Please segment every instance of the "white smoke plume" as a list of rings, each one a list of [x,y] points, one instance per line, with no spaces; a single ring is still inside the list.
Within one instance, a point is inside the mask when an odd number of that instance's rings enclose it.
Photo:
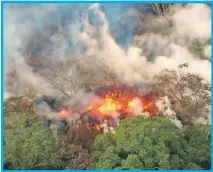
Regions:
[[[195,58],[189,51],[187,45],[190,40],[197,39],[200,41],[204,42],[210,39],[210,9],[205,5],[189,5],[176,11],[174,14],[168,17],[170,21],[173,25],[167,35],[165,35],[154,33],[146,33],[135,37],[135,43],[126,49],[122,48],[114,39],[110,32],[110,26],[105,15],[101,10],[99,4],[94,4],[89,7],[88,11],[92,11],[101,22],[101,25],[96,26],[91,24],[88,19],[87,13],[82,16],[83,32],[79,30],[77,36],[86,49],[80,56],[79,58],[86,59],[90,59],[91,65],[95,68],[99,61],[101,61],[111,69],[117,76],[120,82],[131,84],[140,83],[152,79],[152,77],[164,68],[175,69],[180,63],[189,63],[189,72],[195,73],[199,73],[205,80],[210,81],[210,61],[205,59]],[[31,34],[28,30],[32,28],[33,26],[29,24],[24,25],[25,30],[15,22],[17,18],[6,18],[5,29],[5,45],[6,63],[11,56],[16,56],[17,65],[16,68],[22,79],[26,80],[26,82],[29,82],[37,88],[43,89],[45,82],[32,71],[25,63],[15,49],[15,47],[20,46],[22,39]],[[39,13],[40,16],[44,16],[50,11],[54,11],[54,6],[50,6],[46,12]],[[207,45],[205,49],[205,55],[210,58],[209,53],[210,45]],[[6,10],[5,16],[10,15],[11,10]],[[160,24],[159,19],[156,19],[152,22],[157,22]],[[167,23],[167,18],[160,20],[166,20],[162,23]],[[30,33],[22,36],[25,31]],[[57,51],[64,51],[60,47]],[[9,70],[7,66],[5,70]],[[151,58],[155,60],[150,61]],[[14,37],[13,41],[10,40]],[[57,52],[56,54],[60,56]]]
[[[130,113],[135,114],[140,114],[144,111],[143,110],[142,104],[140,99],[136,97],[136,98],[133,99],[129,104],[131,108],[130,111]]]
[[[172,20],[174,21],[176,33],[174,33],[178,36],[183,38],[183,37],[187,38],[187,37],[192,40],[194,39],[198,39],[205,42],[206,40],[210,39],[211,35],[211,21],[210,23],[211,17],[210,18],[211,15],[210,8],[207,7],[207,5],[202,5],[198,4],[200,5],[188,5],[184,8],[178,11],[172,16]]]
[[[158,108],[159,112],[164,116],[166,117],[176,125],[177,127],[181,128],[182,126],[181,120],[180,122],[176,117],[176,112],[173,110],[172,109],[170,101],[168,97],[166,96],[164,97],[162,97],[155,103]]]
[[[206,45],[208,46],[205,46],[204,50],[204,54],[206,58],[210,59],[211,57],[211,45]]]
[[[138,43],[143,45],[138,47],[137,42],[135,46],[131,46],[126,50],[123,49],[118,45],[110,34],[109,29],[109,24],[106,19],[104,13],[99,10],[98,6],[89,9],[93,10],[99,16],[103,24],[101,27],[95,27],[90,25],[87,18],[83,18],[84,30],[80,35],[80,37],[87,49],[86,53],[82,56],[91,57],[92,55],[92,61],[94,61],[101,58],[117,75],[119,79],[128,84],[141,82],[153,78],[151,77],[165,68],[174,69],[180,64],[184,63],[188,63],[189,67],[188,71],[194,73],[199,74],[210,83],[210,68],[211,64],[209,60],[204,60],[193,56],[189,51],[185,40],[190,40],[197,39],[204,42],[210,39],[210,9],[205,5],[192,5],[180,10],[173,15],[170,20],[174,23],[172,32],[165,36],[160,35],[153,33],[140,36],[135,39]],[[151,53],[156,52],[153,63],[147,60],[151,57],[146,57],[143,53],[143,51],[148,51]],[[191,20],[192,16],[196,20]],[[208,53],[210,50],[204,50]],[[146,43],[146,47],[142,46]]]
[[[71,35],[60,35],[60,30],[51,36],[53,47],[49,63],[53,65],[55,61],[64,61],[72,59],[72,67],[67,67],[63,75],[71,73],[71,71],[76,69],[79,64],[86,61],[86,67],[94,71],[93,77],[97,77],[102,78],[102,73],[97,70],[102,68],[99,64],[103,64],[109,68],[109,71],[115,74],[118,82],[130,85],[139,84],[152,81],[153,76],[157,74],[163,69],[177,69],[178,65],[185,63],[189,64],[187,71],[193,73],[198,74],[210,83],[211,79],[211,58],[210,51],[211,47],[209,41],[211,38],[211,30],[210,26],[211,20],[209,7],[203,4],[187,5],[183,8],[179,8],[172,14],[164,18],[154,17],[145,23],[141,22],[141,29],[148,31],[134,36],[134,41],[126,47],[121,46],[116,40],[113,34],[110,30],[111,26],[106,15],[101,8],[102,4],[92,4],[84,12],[80,14],[82,20],[77,23],[68,24],[66,28],[73,37],[72,41],[80,42],[80,45],[76,43],[75,48],[76,48],[71,57],[66,57],[64,50],[66,46],[66,39]],[[36,30],[36,24],[43,22],[38,20],[54,12],[56,9],[53,4],[45,8],[43,6],[35,11],[33,11],[38,13],[32,14],[33,7],[22,9],[5,8],[5,62],[5,72],[15,69],[20,77],[19,95],[24,94],[26,86],[30,84],[39,92],[46,94],[57,92],[59,90],[49,87],[48,80],[40,74],[33,72],[33,68],[26,64],[21,53],[18,52],[18,48],[22,47],[23,42],[27,42],[29,37],[33,35]],[[204,45],[203,53],[203,57],[198,57],[189,51],[189,46],[193,40],[197,40]],[[71,102],[75,101],[80,102],[85,106],[88,104],[90,96],[84,96],[84,93],[79,92]],[[25,18],[28,15],[34,15],[37,21],[25,24],[18,22],[20,17]],[[95,24],[90,21],[89,14],[93,13],[94,17],[99,21],[99,24]],[[46,38],[51,35],[43,29],[42,37]],[[137,12],[133,13],[134,9],[132,9],[126,13],[135,16],[139,15]],[[9,66],[11,59],[15,60],[15,66]],[[12,92],[7,92],[7,96],[12,94]],[[158,27],[158,29],[152,30],[154,27]],[[12,15],[13,12],[19,15]],[[168,109],[166,113],[171,113]],[[61,69],[62,73],[65,69]]]

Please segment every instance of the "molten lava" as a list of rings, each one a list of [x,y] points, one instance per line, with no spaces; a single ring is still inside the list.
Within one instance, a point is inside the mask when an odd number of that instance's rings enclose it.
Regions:
[[[130,87],[124,86],[126,85],[123,85],[119,86],[114,86],[102,87],[97,90],[96,89],[96,94],[104,100],[98,102],[95,99],[94,103],[92,99],[91,105],[87,106],[82,112],[87,113],[91,116],[95,117],[99,119],[106,119],[109,117],[121,118],[123,115],[129,115],[133,116],[134,115],[138,115],[141,113],[148,112],[150,116],[152,116],[156,114],[157,110],[154,100],[154,96],[150,94],[144,95],[146,94],[140,94],[138,93]]]
[[[88,106],[83,108],[79,106],[79,104],[75,105],[71,105],[67,107],[63,107],[59,109],[57,109],[57,113],[60,118],[66,118],[70,117],[74,113],[80,114],[80,119],[76,121],[75,126],[77,128],[84,125],[87,129],[91,129],[100,130],[104,128],[104,125],[108,127],[111,132],[116,125],[118,121],[128,116],[143,115],[147,115],[152,116],[156,115],[158,109],[155,105],[156,98],[157,98],[155,94],[151,93],[147,93],[145,94],[125,85],[113,85],[111,86],[107,86],[98,88],[94,93],[94,96],[91,98]]]

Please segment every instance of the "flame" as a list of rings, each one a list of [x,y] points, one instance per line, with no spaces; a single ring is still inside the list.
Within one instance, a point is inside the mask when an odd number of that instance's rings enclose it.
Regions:
[[[150,93],[143,94],[136,91],[130,87],[121,85],[119,86],[109,86],[103,87],[96,91],[94,96],[88,106],[83,108],[79,111],[82,116],[87,115],[88,118],[77,120],[74,127],[79,128],[83,125],[89,130],[99,130],[103,129],[103,121],[105,121],[105,127],[112,128],[116,126],[116,120],[119,120],[128,116],[140,115],[142,114],[151,116],[155,115],[157,111],[157,107],[155,105],[155,101],[154,94]],[[59,117],[67,117],[73,114],[70,109],[63,108],[58,111]],[[113,121],[109,122],[109,119],[117,119]],[[97,100],[97,96],[99,97]]]
[[[92,110],[92,106],[87,106],[89,107],[85,108],[86,111]]]
[[[147,112],[152,116],[156,114],[156,110],[157,110],[155,105],[154,100],[151,95],[145,95],[139,94],[129,87],[117,86],[113,86],[115,87],[107,87],[109,88],[102,91],[104,92],[99,92],[99,96],[101,96],[102,97],[104,101],[94,102],[92,101],[90,105],[86,107],[83,111],[89,113],[89,115],[95,116],[100,119],[104,119],[109,116],[113,117],[115,113],[116,114],[120,114],[127,113],[130,115],[138,115],[135,113],[140,113]]]
[[[105,101],[105,103],[98,108],[98,111],[103,114],[110,113],[108,112],[113,112],[117,111],[121,109],[121,105],[113,100],[112,98],[106,98]]]
[[[128,103],[128,107],[130,108],[134,108],[136,106],[135,102],[131,101]]]
[[[77,120],[76,123],[76,128],[80,128],[80,127],[82,124],[82,120]]]
[[[101,130],[102,129],[101,125],[97,124],[95,126],[96,130]]]
[[[72,113],[72,111],[71,110],[61,109],[63,110],[59,110],[58,113],[60,117],[69,117]]]
[[[78,130],[81,126],[83,126],[87,129],[90,130],[94,130],[94,129],[99,131],[100,130],[103,128],[100,124],[96,123],[91,124],[90,122],[83,123],[85,122],[82,120],[77,120],[75,126]]]
[[[91,129],[90,125],[87,121],[86,126],[86,128],[89,129]]]

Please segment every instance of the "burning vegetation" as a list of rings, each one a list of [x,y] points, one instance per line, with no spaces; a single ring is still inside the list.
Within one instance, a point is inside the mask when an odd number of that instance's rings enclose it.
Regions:
[[[73,4],[51,5],[21,4],[17,5],[5,4],[5,36],[5,102],[4,106],[5,138],[5,162],[4,169],[120,169],[210,169],[210,126],[211,83],[210,30],[211,12],[208,5],[188,4],[183,5],[169,4],[132,5],[106,4]]]
[[[158,109],[155,104],[158,99],[158,94],[154,93],[142,93],[136,88],[125,85],[111,85],[107,86],[100,87],[93,92],[85,94],[85,96],[92,95],[89,100],[86,106],[83,106],[79,108],[73,108],[78,105],[70,104],[69,106],[57,108],[53,106],[54,101],[48,101],[44,99],[35,105],[34,104],[35,114],[38,108],[43,108],[44,113],[37,115],[44,116],[50,119],[53,112],[56,118],[63,119],[68,119],[73,117],[73,114],[79,114],[80,118],[75,121],[75,125],[78,129],[80,125],[85,125],[89,129],[93,129],[100,130],[106,128],[105,131],[112,131],[117,125],[119,121],[129,116],[134,116],[142,114],[151,117],[157,115]],[[52,110],[51,112],[45,112],[46,106],[40,107],[41,103],[47,101],[47,106],[51,106]]]

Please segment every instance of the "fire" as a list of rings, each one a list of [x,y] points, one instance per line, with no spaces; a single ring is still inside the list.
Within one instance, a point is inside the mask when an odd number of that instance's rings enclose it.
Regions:
[[[92,110],[93,107],[92,106],[88,106],[89,107],[85,108],[85,111],[89,111]]]
[[[101,125],[97,124],[95,126],[96,130],[101,130],[102,129]]]
[[[60,117],[69,117],[72,113],[72,111],[70,110],[64,109],[60,109],[62,110],[58,110],[58,113]]]
[[[109,117],[121,117],[123,113],[124,114],[131,115],[136,115],[140,114],[144,112],[147,112],[152,116],[156,114],[157,109],[152,95],[150,94],[144,95],[146,94],[140,94],[134,90],[130,87],[125,86],[121,85],[122,86],[110,86],[101,88],[97,91],[96,92],[97,95],[103,99],[103,101],[92,100],[90,105],[85,108],[84,108],[83,112],[86,113],[91,116],[94,116],[99,119],[106,119]]]
[[[90,124],[92,123],[86,122],[86,123],[82,120],[77,120],[75,126],[75,127],[79,129],[81,126],[85,126],[88,130],[101,130],[103,128],[100,124],[96,123]]]
[[[133,108],[136,106],[135,102],[131,101],[128,103],[128,107]]]
[[[101,114],[105,114],[110,112],[114,112],[120,110],[121,108],[121,104],[120,106],[119,102],[115,102],[114,100],[110,98],[106,98],[105,101],[105,103],[98,108],[98,110]]]
[[[95,96],[91,99],[87,107],[81,108],[76,111],[75,108],[74,107],[79,105],[73,105],[72,110],[68,107],[60,108],[62,109],[57,110],[59,117],[68,117],[72,115],[73,111],[77,113],[80,113],[80,119],[76,121],[75,126],[77,128],[84,126],[90,130],[96,129],[94,130],[101,130],[107,127],[111,131],[116,126],[118,121],[128,116],[143,115],[149,114],[149,116],[153,116],[157,113],[157,108],[155,105],[156,100],[154,94],[149,93],[143,94],[145,93],[140,93],[132,88],[124,85],[114,85],[112,86],[107,86],[98,88],[95,92]]]

